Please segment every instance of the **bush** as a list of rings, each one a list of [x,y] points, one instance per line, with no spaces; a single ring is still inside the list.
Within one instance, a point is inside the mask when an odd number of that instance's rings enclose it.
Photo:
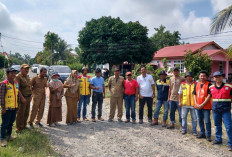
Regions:
[[[81,72],[83,65],[77,62],[75,62],[71,64],[67,64],[67,66],[69,66],[71,70],[79,70],[77,71]]]
[[[5,77],[5,71],[2,69],[0,69],[0,81],[3,81]]]

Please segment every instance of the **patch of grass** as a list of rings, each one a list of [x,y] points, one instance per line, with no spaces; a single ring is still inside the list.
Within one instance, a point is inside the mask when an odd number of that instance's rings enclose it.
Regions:
[[[90,78],[95,77],[95,73],[88,73],[87,75],[91,76],[92,77]]]
[[[58,155],[53,149],[50,144],[49,140],[47,139],[46,135],[42,134],[39,129],[35,129],[31,130],[26,130],[24,131],[20,134],[18,136],[15,140],[7,143],[7,147],[4,148],[0,147],[0,157],[35,157],[54,156],[58,156]],[[14,136],[15,134],[15,127],[14,125],[13,134]],[[1,119],[0,117],[0,121],[1,123]]]

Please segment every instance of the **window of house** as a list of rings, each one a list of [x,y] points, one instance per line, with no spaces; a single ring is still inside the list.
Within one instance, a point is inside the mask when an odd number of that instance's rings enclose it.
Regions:
[[[219,63],[219,71],[223,73],[223,62],[221,60]]]
[[[184,73],[184,61],[182,60],[178,60],[174,61],[174,67],[178,66],[180,68],[180,72],[183,73]]]

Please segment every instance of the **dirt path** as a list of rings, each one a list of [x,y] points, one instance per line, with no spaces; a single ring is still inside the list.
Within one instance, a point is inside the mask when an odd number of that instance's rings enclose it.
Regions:
[[[77,157],[86,156],[109,157],[114,156],[129,156],[133,157],[142,156],[147,156],[151,157],[156,156],[202,156],[206,157],[223,156],[232,156],[232,153],[227,151],[227,147],[213,146],[204,140],[198,140],[192,134],[182,135],[179,130],[169,130],[158,126],[152,127],[146,122],[143,124],[132,124],[120,123],[116,121],[110,123],[106,121],[102,122],[97,121],[96,123],[89,121],[76,124],[69,126],[65,125],[66,105],[63,97],[63,121],[61,127],[52,127],[44,126],[43,132],[48,135],[49,138],[56,151],[60,152],[64,156],[72,157],[73,156]],[[103,118],[107,120],[109,111],[109,103],[105,100],[103,107]],[[43,122],[45,125],[47,113],[47,104],[44,116]],[[90,114],[91,105],[88,105],[88,118],[90,119],[91,115]],[[125,121],[125,113],[123,118]]]

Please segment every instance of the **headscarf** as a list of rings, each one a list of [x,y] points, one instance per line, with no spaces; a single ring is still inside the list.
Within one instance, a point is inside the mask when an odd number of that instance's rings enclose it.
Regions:
[[[71,74],[69,76],[66,80],[67,85],[71,85],[71,87],[74,83],[76,85],[70,88],[69,89],[72,94],[74,94],[78,89],[79,85],[79,81],[77,77],[74,77],[74,73],[78,71],[76,70],[72,70]]]
[[[57,97],[58,99],[62,98],[63,92],[63,83],[59,80],[56,82],[52,80],[54,79],[51,79],[48,85],[50,87],[56,89],[54,88],[58,88]]]

